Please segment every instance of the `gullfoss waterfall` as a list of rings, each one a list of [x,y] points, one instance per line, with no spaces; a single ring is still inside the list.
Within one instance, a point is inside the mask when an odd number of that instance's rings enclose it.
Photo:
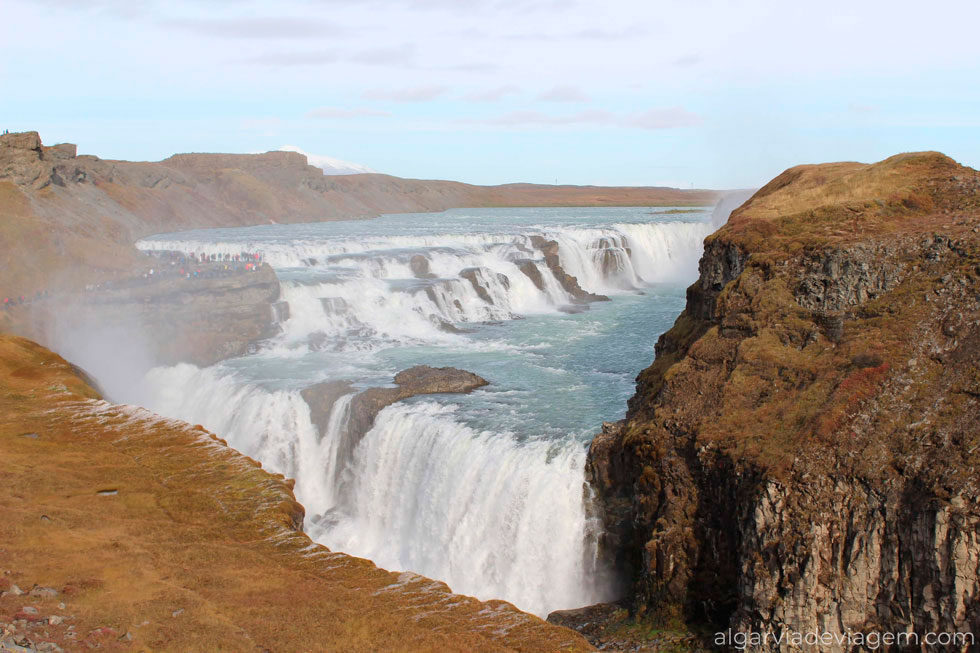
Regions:
[[[305,527],[312,537],[333,549],[368,558],[388,569],[413,571],[448,583],[453,590],[483,599],[500,598],[539,615],[609,599],[612,588],[596,561],[596,524],[590,518],[583,470],[587,444],[604,421],[621,418],[637,372],[650,361],[656,336],[668,328],[684,305],[684,286],[695,278],[703,239],[712,230],[707,211],[679,219],[663,211],[638,209],[523,209],[457,210],[438,214],[385,216],[376,220],[209,230],[157,236],[139,243],[140,248],[222,256],[259,251],[281,278],[280,333],[247,356],[202,369],[187,364],[152,369],[128,398],[165,415],[202,424],[269,469],[295,479],[297,497],[307,510]],[[491,384],[467,395],[438,394],[412,397],[383,408],[363,434],[350,429],[352,397],[365,388],[390,385],[395,372],[420,364],[463,368],[489,380]],[[333,381],[338,386],[322,421],[315,418],[301,392],[310,385]]]

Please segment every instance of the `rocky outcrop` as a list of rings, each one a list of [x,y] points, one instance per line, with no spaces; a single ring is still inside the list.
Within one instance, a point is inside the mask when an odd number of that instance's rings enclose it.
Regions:
[[[302,390],[300,394],[309,407],[312,421],[321,438],[325,434],[331,411],[334,405],[339,398],[353,391],[352,382],[340,380],[319,383]]]
[[[435,368],[422,365],[403,370],[394,376],[395,387],[377,388],[370,388],[355,395],[351,402],[348,429],[355,443],[370,430],[378,413],[384,408],[396,402],[415,396],[429,394],[465,394],[489,384],[488,381],[477,375],[467,371],[449,367]]]
[[[337,463],[334,472],[338,476],[332,481],[343,483],[342,473],[360,441],[372,427],[377,416],[384,408],[396,402],[416,396],[430,394],[465,394],[489,384],[484,378],[470,372],[449,367],[437,368],[422,365],[406,369],[394,376],[394,387],[376,387],[359,390],[350,400],[345,418],[335,423],[340,425],[340,430],[330,435],[336,438]],[[338,399],[355,391],[351,381],[331,381],[316,384],[301,391],[301,395],[309,406],[313,423],[320,438],[326,437],[332,410]]]
[[[871,632],[980,632],[980,475],[974,461],[980,442],[975,426],[980,415],[980,174],[935,153],[898,156],[875,165],[841,164],[795,168],[778,177],[733,214],[728,224],[707,240],[698,281],[689,288],[687,307],[672,329],[659,338],[655,363],[639,375],[626,420],[606,425],[591,445],[586,469],[608,529],[602,547],[629,585],[626,601],[634,617],[664,622],[678,617],[719,630],[780,633],[826,632],[838,642],[819,650],[849,651],[838,637]],[[785,640],[751,647],[758,651],[797,650]]]
[[[842,311],[874,299],[893,288],[901,281],[902,271],[895,252],[886,247],[874,248],[859,244],[854,246],[822,252],[804,262],[804,275],[794,293],[800,305],[818,311]]]
[[[609,301],[608,297],[583,290],[574,276],[568,274],[561,265],[559,254],[559,245],[556,241],[547,239],[539,235],[531,235],[530,240],[532,245],[542,253],[546,265],[560,284],[576,303],[585,303],[597,301]],[[529,273],[525,268],[520,267],[539,288],[543,289],[543,283],[540,278],[540,273]]]
[[[429,259],[425,256],[421,254],[414,254],[410,260],[410,268],[412,271],[414,276],[419,279],[430,279],[435,278],[435,275],[431,273]]]
[[[539,290],[544,291],[545,289],[545,283],[542,275],[535,261],[528,259],[521,259],[515,262],[515,263],[521,272],[526,275]]]
[[[460,271],[459,276],[469,282],[477,294],[479,298],[488,304],[492,305],[495,303],[493,298],[488,291],[489,280],[492,276],[498,284],[504,288],[509,288],[510,284],[508,277],[504,274],[496,273],[491,270],[484,268],[467,268]]]
[[[123,340],[137,346],[147,366],[168,365],[184,362],[205,366],[251,352],[260,341],[275,335],[278,328],[275,306],[280,292],[278,278],[270,266],[264,264],[254,271],[226,270],[219,264],[200,264],[196,266],[201,276],[186,278],[155,261],[145,265],[156,265],[156,273],[150,278],[139,277],[119,280],[75,295],[55,295],[6,311],[9,331],[25,335],[34,335],[47,344],[72,351],[70,342],[84,347],[84,340],[98,342],[107,334],[120,338],[119,356],[126,356]]]
[[[79,181],[79,172],[77,166],[73,165],[77,149],[74,144],[60,144],[50,147],[43,147],[38,132],[25,132],[0,135],[0,180],[8,179],[18,185],[25,186],[35,190],[40,190],[52,184],[64,186],[67,180]]]

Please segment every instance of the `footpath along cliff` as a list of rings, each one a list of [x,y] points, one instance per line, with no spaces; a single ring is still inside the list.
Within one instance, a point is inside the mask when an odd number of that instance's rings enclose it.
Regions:
[[[698,281],[688,289],[686,310],[656,344],[656,361],[641,373],[624,421],[607,424],[591,445],[586,469],[608,529],[603,551],[616,563],[627,587],[626,605],[638,621],[694,624],[703,629],[781,633],[980,632],[980,465],[980,174],[938,153],[902,154],[872,165],[845,163],[795,167],[778,176],[732,214],[727,225],[707,239]],[[751,650],[791,650],[768,642]],[[836,643],[819,650],[850,650]]]

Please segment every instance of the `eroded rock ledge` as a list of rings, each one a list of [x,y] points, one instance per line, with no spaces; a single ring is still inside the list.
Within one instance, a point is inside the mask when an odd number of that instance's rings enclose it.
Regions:
[[[604,548],[631,587],[625,601],[634,617],[664,622],[677,617],[711,628],[761,632],[980,632],[980,475],[975,461],[980,444],[980,284],[980,174],[935,152],[897,156],[874,165],[838,164],[792,168],[757,193],[706,244],[699,280],[689,289],[687,309],[657,343],[655,363],[639,375],[626,420],[606,426],[590,447],[586,475],[600,498],[607,530]]]
[[[394,387],[375,387],[360,391],[352,398],[346,436],[350,441],[350,450],[370,430],[378,413],[386,407],[396,402],[415,396],[430,394],[465,394],[489,384],[487,380],[470,372],[450,367],[437,368],[420,365],[399,372],[394,377]],[[301,395],[310,407],[313,420],[322,435],[333,404],[342,395],[350,391],[352,387],[350,382],[336,381],[317,384],[302,391]]]
[[[150,259],[141,263],[145,269],[156,266],[158,278],[147,280],[139,277],[120,280],[99,288],[72,294],[57,294],[4,312],[8,330],[26,336],[31,336],[53,347],[87,338],[99,342],[104,334],[116,334],[122,347],[124,342],[138,348],[147,359],[146,365],[171,365],[182,361],[204,366],[248,353],[261,341],[274,335],[278,330],[276,306],[280,293],[279,281],[273,269],[265,263],[254,271],[227,271],[218,263],[196,265],[202,276],[185,278],[168,269],[161,270],[170,276],[161,275],[160,262]],[[116,353],[123,355],[130,352],[122,348]]]
[[[571,295],[576,303],[586,303],[598,301],[609,301],[609,297],[589,292],[581,288],[577,279],[573,276],[568,274],[561,265],[559,254],[559,246],[556,241],[547,239],[539,235],[534,235],[530,237],[532,245],[542,253],[545,263],[561,286]],[[521,270],[534,282],[539,289],[544,290],[544,285],[536,268],[528,269],[522,266]]]

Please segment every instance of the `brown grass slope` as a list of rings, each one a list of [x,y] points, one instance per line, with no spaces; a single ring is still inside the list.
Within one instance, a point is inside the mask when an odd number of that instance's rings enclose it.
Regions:
[[[722,403],[698,420],[698,434],[707,441],[728,443],[749,451],[751,442],[771,445],[761,463],[773,468],[789,464],[818,437],[836,431],[862,392],[847,392],[867,376],[868,383],[882,381],[922,346],[922,331],[952,311],[965,336],[975,322],[961,311],[975,309],[970,301],[954,306],[958,299],[970,298],[978,281],[980,205],[977,173],[936,152],[899,155],[873,165],[849,163],[794,167],[773,180],[734,213],[726,226],[707,239],[708,259],[739,261],[718,280],[710,269],[694,287],[688,308],[662,340],[663,359],[641,374],[637,392],[631,404],[631,416],[648,420],[667,407],[681,404],[667,393],[673,385],[688,377],[703,378],[700,358],[718,371]],[[716,368],[721,360],[734,367]],[[952,287],[944,288],[947,274]]]
[[[328,176],[308,163],[305,156],[291,151],[249,155],[221,154],[178,154],[158,163],[102,160],[92,156],[75,156],[73,145],[43,146],[36,132],[0,136],[0,257],[0,297],[26,294],[54,286],[71,286],[111,278],[133,265],[133,242],[147,235],[188,229],[318,221],[371,217],[382,213],[431,212],[460,207],[533,206],[611,206],[711,204],[716,193],[652,187],[545,186],[522,184],[483,187],[448,181],[403,179],[379,174]]]
[[[936,152],[901,154],[875,164],[844,163],[795,167],[781,174],[732,214],[728,224],[707,239],[699,280],[689,288],[687,307],[671,330],[659,338],[656,361],[640,375],[626,420],[596,437],[589,454],[589,474],[603,501],[610,530],[608,545],[631,580],[631,603],[637,614],[674,615],[745,629],[980,629],[979,527],[977,454],[980,444],[980,174]]]
[[[161,651],[507,651],[588,650],[586,642],[572,631],[556,628],[501,601],[484,602],[451,593],[445,585],[418,576],[381,571],[368,561],[330,552],[297,530],[304,512],[293,497],[290,482],[268,473],[200,427],[161,418],[138,408],[110,405],[62,358],[24,339],[0,335],[0,486],[0,638],[51,641],[70,651],[87,649]]]

